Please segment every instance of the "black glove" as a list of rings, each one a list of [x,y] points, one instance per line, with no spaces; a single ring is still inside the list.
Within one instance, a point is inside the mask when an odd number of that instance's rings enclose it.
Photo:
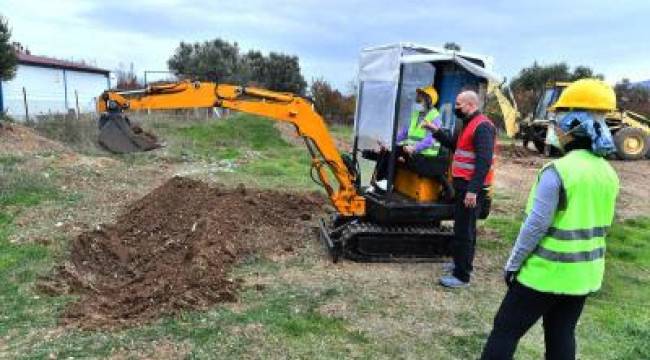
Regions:
[[[369,149],[365,149],[361,151],[362,156],[364,159],[377,161],[379,157],[379,152],[375,150]]]
[[[505,271],[504,274],[504,280],[507,286],[510,288],[516,279],[517,271]]]

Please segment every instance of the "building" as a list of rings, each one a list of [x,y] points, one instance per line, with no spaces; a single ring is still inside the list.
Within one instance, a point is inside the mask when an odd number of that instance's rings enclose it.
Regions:
[[[30,118],[50,114],[64,114],[73,111],[82,113],[95,111],[95,103],[97,96],[110,87],[109,70],[74,62],[33,55],[21,48],[17,52],[18,63],[15,77],[8,81],[0,81],[0,108],[12,117],[18,120],[24,120],[28,114]]]

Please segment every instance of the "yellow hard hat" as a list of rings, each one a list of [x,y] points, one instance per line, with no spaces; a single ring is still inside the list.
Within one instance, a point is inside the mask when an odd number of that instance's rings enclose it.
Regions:
[[[601,111],[612,111],[616,110],[616,95],[612,87],[600,79],[586,78],[575,81],[564,90],[555,104],[550,109],[554,111],[561,108],[572,109],[583,109]]]
[[[436,90],[431,86],[426,87],[417,88],[415,91],[420,92],[426,95],[430,98],[431,104],[431,105],[435,105],[437,103],[438,99],[438,94]]]

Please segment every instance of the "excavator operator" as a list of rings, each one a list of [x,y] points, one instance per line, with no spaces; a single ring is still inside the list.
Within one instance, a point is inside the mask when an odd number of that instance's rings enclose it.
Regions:
[[[444,191],[443,197],[448,200],[453,198],[453,190],[445,175],[448,164],[444,161],[435,161],[439,154],[441,145],[426,128],[426,124],[433,123],[441,127],[441,117],[435,106],[438,100],[438,92],[431,86],[416,89],[416,100],[407,125],[401,128],[396,137],[398,162],[410,170],[424,177],[433,178],[443,185]],[[390,153],[384,144],[380,143],[380,151],[364,151],[363,157],[377,162],[374,179],[376,187],[386,191],[386,181],[389,165]]]

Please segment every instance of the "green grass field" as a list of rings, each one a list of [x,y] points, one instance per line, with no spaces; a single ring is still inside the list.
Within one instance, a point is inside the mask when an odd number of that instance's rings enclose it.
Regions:
[[[446,291],[435,285],[440,266],[428,264],[331,264],[315,239],[305,239],[305,246],[287,259],[252,258],[236,267],[231,276],[245,280],[237,303],[219,305],[205,312],[188,312],[172,317],[166,317],[138,328],[88,331],[58,325],[58,314],[73,297],[66,296],[52,297],[39,293],[35,280],[65,258],[65,247],[70,238],[57,238],[45,244],[11,242],[12,235],[21,230],[16,222],[22,214],[47,206],[76,206],[70,190],[61,190],[56,176],[47,177],[22,167],[28,158],[0,156],[0,309],[0,358],[36,359],[53,358],[92,358],[305,359],[425,359],[469,359],[477,357],[491,327],[491,322],[505,289],[500,280],[500,269],[519,227],[520,219],[504,217],[491,219],[484,223],[490,235],[480,241],[477,276],[471,288],[463,291]],[[162,159],[152,153],[118,156],[132,172],[146,162],[211,163],[228,159],[238,163],[233,172],[216,173],[217,180],[233,184],[241,182],[256,186],[306,190],[319,188],[308,179],[309,159],[305,150],[283,141],[270,121],[241,115],[231,120],[159,125],[155,130],[169,142]],[[638,218],[615,224],[608,239],[607,270],[603,291],[590,298],[578,328],[580,359],[650,359],[650,309],[647,304],[650,293],[650,218]],[[537,359],[543,357],[541,328],[538,324],[520,343],[517,359]],[[338,127],[331,132],[343,138],[350,136],[350,128]]]

